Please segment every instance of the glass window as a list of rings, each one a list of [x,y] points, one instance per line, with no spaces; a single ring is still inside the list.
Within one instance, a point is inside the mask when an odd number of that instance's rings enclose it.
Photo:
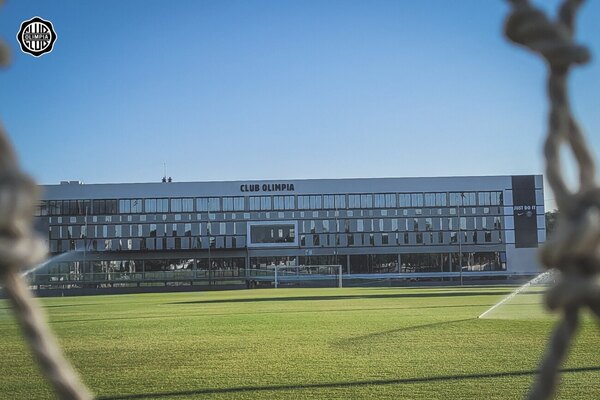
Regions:
[[[291,210],[295,208],[294,205],[294,196],[285,196],[285,209],[287,210]]]
[[[411,202],[413,207],[423,207],[424,202],[423,199],[423,194],[421,193],[414,193],[412,194],[411,195]]]
[[[208,211],[208,198],[197,198],[196,201],[196,210],[200,212],[204,211],[204,212]]]
[[[252,225],[250,228],[250,240],[252,244],[263,243],[293,243],[295,240],[295,228],[293,224],[275,224],[271,225]],[[313,236],[318,238],[318,235]]]
[[[119,201],[119,212],[122,213],[127,214],[131,212],[130,204],[130,200],[126,199],[122,199],[120,200]],[[94,207],[94,213],[97,213],[95,209]],[[94,201],[94,206],[96,202],[97,201]]]
[[[385,207],[388,208],[396,208],[397,206],[396,195],[394,194],[386,194],[385,197]]]
[[[106,212],[106,204],[105,200],[95,200],[93,201],[93,205],[94,213],[97,214],[105,214]],[[60,201],[62,210],[61,209],[61,214],[65,214],[66,213],[64,207],[63,202],[61,202]]]
[[[425,228],[427,231],[431,231],[433,229],[432,222],[432,218],[426,218],[425,221]]]
[[[182,211],[185,212],[192,212],[194,211],[193,206],[193,199],[189,198],[185,198],[183,199],[182,200]]]
[[[424,196],[425,203],[425,207],[433,207],[436,205],[435,198],[435,193],[425,193]]]
[[[344,195],[335,195],[335,208],[338,209],[342,209],[346,208],[346,196]]]
[[[499,216],[495,216],[497,217],[494,217],[494,229],[500,230],[501,228],[502,230],[501,218]]]
[[[284,196],[273,196],[273,209],[276,210],[283,210],[284,208]]]
[[[215,212],[215,211],[219,211],[221,210],[220,203],[220,198],[219,198],[212,197],[208,199],[208,211]]]
[[[439,207],[440,206],[446,206],[447,204],[447,198],[446,193],[436,193],[436,203],[435,205]]]
[[[326,209],[331,209],[335,208],[335,204],[334,197],[333,195],[324,195],[323,198],[323,208]]]
[[[361,208],[373,208],[373,196],[369,194],[364,194],[360,196],[361,200]]]
[[[156,202],[156,212],[162,213],[166,213],[169,212],[169,200],[167,199],[157,199]]]
[[[233,198],[229,198],[225,197],[227,198],[223,198],[223,211],[234,211],[234,202]]]
[[[144,200],[144,204],[145,212],[148,213],[155,213],[157,208],[156,201],[156,199],[146,199]]]
[[[298,209],[309,209],[310,207],[310,196],[306,196],[304,195],[302,196],[298,196]]]
[[[402,194],[399,194],[400,207],[411,207],[411,198],[410,194],[400,193]]]
[[[352,194],[348,196],[349,200],[349,208],[353,209],[360,208],[361,208],[360,203],[360,195],[359,195]]]
[[[383,194],[375,194],[374,197],[374,207],[377,208],[384,208],[385,206],[385,195]]]
[[[170,200],[170,204],[171,212],[181,212],[182,210],[182,199],[174,198]]]
[[[250,199],[250,210],[253,211],[259,211],[260,209],[260,198],[256,196],[252,196],[248,199]]]
[[[310,209],[316,210],[322,208],[322,196],[320,195],[311,195],[310,198]]]
[[[234,211],[244,211],[245,209],[244,201],[244,197],[235,197],[234,200]]]
[[[272,209],[271,198],[270,196],[261,196],[260,203],[261,201],[261,210],[270,210]]]
[[[141,199],[132,199],[131,202],[131,213],[142,213],[143,211],[142,203],[143,205],[143,203]]]

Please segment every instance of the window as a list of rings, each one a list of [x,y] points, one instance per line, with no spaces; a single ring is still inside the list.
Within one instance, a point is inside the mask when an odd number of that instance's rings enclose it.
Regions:
[[[245,209],[244,201],[244,197],[234,197],[234,211],[244,211]]]
[[[309,202],[310,196],[298,196],[298,209],[309,209],[310,207],[310,200]]]
[[[323,208],[326,209],[333,209],[335,208],[335,204],[334,197],[333,195],[324,195],[323,198]]]
[[[208,199],[208,211],[215,212],[215,211],[219,211],[221,210],[220,205],[220,199],[218,198],[212,197]]]
[[[386,194],[385,197],[385,207],[388,208],[396,208],[397,206],[396,195],[394,194]]]
[[[250,230],[250,244],[276,244],[295,243],[295,224],[273,224],[271,225],[251,225]],[[313,237],[318,237],[318,235],[314,235]]]
[[[274,196],[273,199],[273,209],[276,210],[281,210],[285,209],[284,200],[284,196]]]
[[[310,198],[310,209],[316,210],[317,209],[321,209],[322,207],[322,196],[320,195],[311,195]]]
[[[437,193],[435,194],[436,198],[435,202],[436,201],[435,205],[439,207],[442,206],[446,206],[447,204],[447,198],[446,193]]]
[[[411,207],[411,198],[410,194],[402,194],[402,192],[399,196],[400,207]]]
[[[271,198],[270,196],[261,196],[260,199],[260,209],[263,210],[270,210],[272,209],[272,205]]]
[[[433,207],[436,205],[435,200],[435,193],[425,193],[424,196],[425,203],[425,207]]]
[[[208,211],[208,198],[197,198],[196,201],[196,210],[200,212],[200,211],[204,211],[204,212]]]
[[[182,210],[182,199],[176,199],[176,198],[170,200],[170,204],[171,212],[181,212]]]
[[[223,198],[223,202],[222,207],[223,205],[223,211],[233,211],[234,209],[234,202],[233,198]]]
[[[423,194],[421,193],[414,193],[412,194],[411,195],[411,202],[413,207],[423,207],[424,202],[423,199]]]
[[[292,210],[295,208],[294,203],[294,196],[285,196],[284,203],[285,201],[285,209],[288,210]]]
[[[192,212],[194,211],[193,206],[193,199],[189,198],[185,198],[183,199],[182,200],[182,211],[185,212]]]
[[[342,209],[346,208],[346,196],[344,195],[335,195],[335,208],[338,209]]]
[[[494,217],[494,229],[498,230],[502,229],[501,218],[499,216],[495,216],[497,217]]]
[[[349,202],[349,208],[353,209],[360,208],[360,195],[351,194],[348,196]]]
[[[373,208],[373,196],[369,194],[364,194],[360,196],[361,208]]]
[[[426,218],[425,221],[425,230],[430,231],[433,229],[432,224],[432,218]]]
[[[143,203],[141,199],[132,199],[131,202],[131,213],[142,213],[143,211],[142,203],[143,205]]]
[[[156,212],[162,213],[166,213],[169,212],[169,203],[168,199],[157,199],[156,202]]]
[[[155,213],[157,209],[157,200],[155,199],[146,199],[144,200],[144,204],[145,212],[148,213]]]

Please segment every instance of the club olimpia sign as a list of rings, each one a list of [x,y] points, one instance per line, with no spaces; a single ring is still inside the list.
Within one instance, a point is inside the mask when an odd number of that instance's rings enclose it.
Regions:
[[[244,184],[240,185],[240,192],[267,192],[290,191],[295,191],[294,184],[286,183],[278,183],[274,184]]]

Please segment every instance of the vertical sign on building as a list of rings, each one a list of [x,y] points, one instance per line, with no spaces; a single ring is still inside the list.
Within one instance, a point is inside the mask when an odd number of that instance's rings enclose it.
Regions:
[[[529,248],[538,246],[536,206],[535,183],[535,178],[532,174],[527,176],[512,176],[514,229],[515,231],[515,248]]]

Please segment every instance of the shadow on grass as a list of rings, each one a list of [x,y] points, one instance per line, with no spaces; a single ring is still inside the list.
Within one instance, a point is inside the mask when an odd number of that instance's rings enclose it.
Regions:
[[[492,373],[469,374],[461,375],[449,375],[426,377],[383,380],[374,380],[347,382],[315,383],[311,384],[276,385],[260,386],[249,386],[226,388],[204,389],[155,393],[135,394],[112,396],[101,396],[96,399],[101,400],[151,399],[166,397],[182,397],[198,395],[210,395],[234,393],[247,393],[265,391],[283,391],[294,390],[357,387],[375,385],[397,385],[434,382],[502,378],[509,377],[528,376],[537,374],[538,370],[531,370],[527,371],[515,371]],[[559,370],[562,373],[575,373],[595,371],[600,371],[600,366],[593,367],[568,368]]]
[[[476,321],[477,318],[472,317],[468,318],[454,320],[444,321],[426,324],[407,326],[399,328],[353,337],[340,340],[333,343],[336,346],[356,345],[365,340],[370,340],[385,336],[402,332],[407,332],[439,327],[442,326],[457,324],[468,321]]]
[[[457,292],[423,293],[409,293],[387,294],[365,294],[333,296],[301,296],[279,297],[240,298],[238,299],[212,299],[165,303],[170,305],[201,304],[238,303],[267,302],[294,301],[311,301],[334,300],[374,299],[418,298],[447,297],[461,297],[484,296],[498,296],[511,294],[512,291],[493,292],[481,291],[474,292],[472,291],[455,291]]]
[[[263,311],[249,312],[215,313],[180,315],[174,315],[171,313],[163,315],[145,316],[117,317],[73,319],[74,320],[52,320],[50,324],[54,325],[66,323],[118,321],[164,319],[178,319],[183,317],[188,318],[215,317],[232,317],[248,315],[288,314],[316,314],[329,312],[336,313],[374,311],[396,311],[422,309],[453,308],[487,307],[487,305],[477,304],[461,304],[459,305],[447,305],[429,306],[407,307],[387,307],[336,309],[302,310]],[[0,323],[0,328],[4,325]]]

